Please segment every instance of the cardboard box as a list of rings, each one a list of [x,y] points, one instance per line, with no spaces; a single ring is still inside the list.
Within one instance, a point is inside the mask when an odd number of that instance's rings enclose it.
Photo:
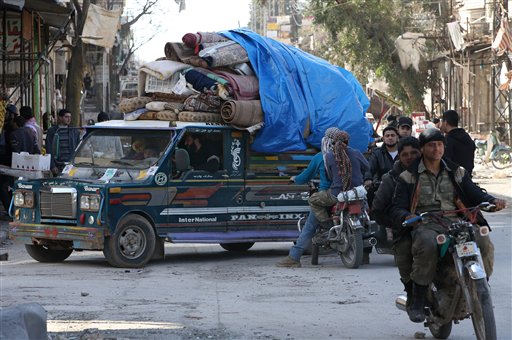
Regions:
[[[12,164],[11,168],[16,169],[35,171],[46,171],[50,170],[50,154],[44,155],[33,155],[26,152],[16,153],[12,152]]]

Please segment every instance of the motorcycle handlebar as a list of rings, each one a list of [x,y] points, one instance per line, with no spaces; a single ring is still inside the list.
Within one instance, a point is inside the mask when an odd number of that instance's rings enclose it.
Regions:
[[[478,206],[471,208],[467,208],[459,210],[460,211],[467,211],[482,210],[488,212],[493,212],[496,207],[496,205],[488,202],[483,202],[478,205]],[[404,221],[402,224],[403,227],[407,227],[416,222],[423,220],[423,218],[427,216],[428,215],[436,215],[436,212],[424,212],[419,215]],[[439,214],[443,215],[451,212],[445,211],[438,211],[437,214]],[[457,211],[451,211],[454,212],[459,212]]]
[[[403,227],[406,227],[414,223],[422,220],[425,213],[422,214],[417,216],[410,219],[404,221],[402,224]]]

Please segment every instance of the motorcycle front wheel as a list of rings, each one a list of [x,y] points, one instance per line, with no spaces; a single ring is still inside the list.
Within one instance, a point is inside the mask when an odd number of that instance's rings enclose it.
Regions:
[[[496,153],[496,154],[492,159],[492,163],[495,168],[498,169],[504,169],[508,167],[512,166],[512,153],[509,151],[505,150],[501,150]]]
[[[466,280],[468,288],[470,294],[472,311],[471,318],[477,340],[492,340],[497,338],[495,320],[489,286],[485,278],[474,280],[466,276]]]
[[[347,244],[347,248],[345,252],[340,253],[340,256],[343,263],[347,268],[358,268],[362,264],[363,258],[363,229],[353,229],[349,226],[347,222],[343,222],[346,223],[346,228],[345,241]]]

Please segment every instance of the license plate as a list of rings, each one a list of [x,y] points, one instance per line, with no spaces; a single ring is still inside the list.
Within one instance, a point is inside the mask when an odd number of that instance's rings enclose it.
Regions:
[[[456,250],[459,257],[464,257],[476,255],[476,251],[477,247],[475,242],[467,242],[465,243],[456,245]]]

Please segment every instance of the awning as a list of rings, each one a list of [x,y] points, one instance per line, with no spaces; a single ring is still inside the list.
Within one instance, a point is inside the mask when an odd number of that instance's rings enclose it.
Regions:
[[[20,11],[24,9],[29,11],[38,13],[43,19],[45,24],[54,27],[60,28],[66,25],[68,19],[74,10],[60,5],[54,0],[0,0],[0,5],[4,6],[9,9]]]

